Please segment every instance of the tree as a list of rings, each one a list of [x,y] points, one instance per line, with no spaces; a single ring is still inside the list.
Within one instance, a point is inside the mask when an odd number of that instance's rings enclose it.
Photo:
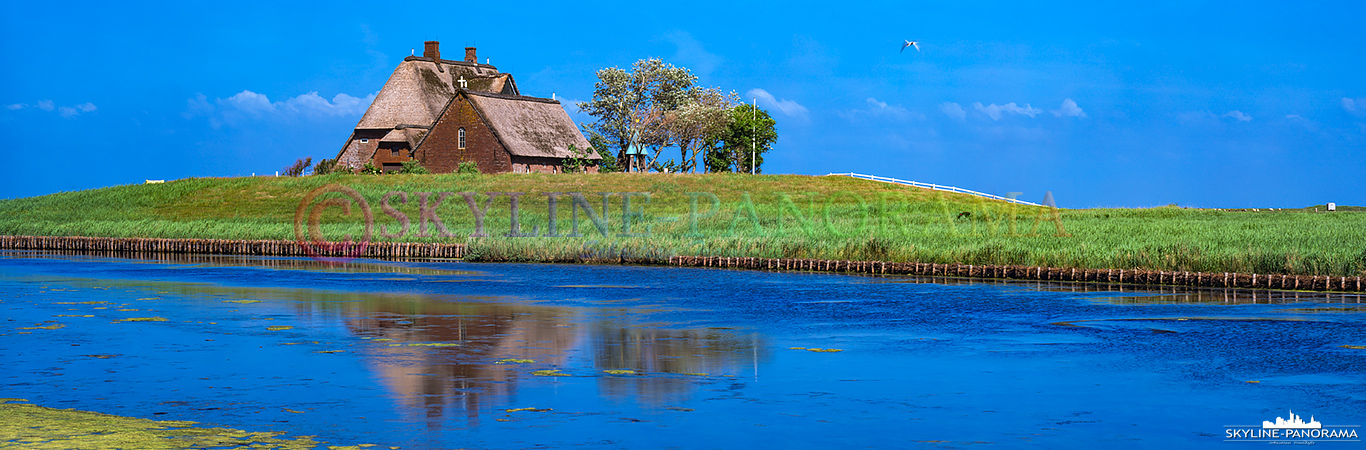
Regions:
[[[718,88],[707,88],[697,87],[690,90],[688,101],[672,112],[673,118],[669,121],[670,125],[671,141],[680,148],[681,159],[676,169],[682,172],[694,171],[698,170],[697,159],[698,153],[707,154],[720,143],[734,120],[730,110],[739,102],[736,92],[724,93]]]
[[[749,104],[741,104],[729,109],[732,120],[722,139],[723,147],[707,157],[708,170],[714,172],[733,171],[747,173],[753,168],[754,173],[760,173],[765,154],[777,139],[776,123],[766,111]]]
[[[312,174],[315,175],[324,175],[332,173],[339,173],[345,171],[339,169],[336,163],[336,159],[320,159],[314,167]]]
[[[312,164],[312,156],[304,158],[298,159],[295,163],[283,169],[284,174],[291,177],[297,177],[302,175]]]
[[[607,139],[600,133],[591,129],[585,124],[584,129],[586,133],[588,141],[592,147],[602,159],[599,162],[599,171],[603,173],[614,172],[621,170],[618,165],[618,161],[610,149],[610,145]]]
[[[641,59],[632,65],[631,72],[615,67],[599,70],[592,102],[579,102],[578,108],[597,119],[596,123],[587,125],[588,129],[601,134],[611,145],[616,147],[618,160],[626,160],[626,150],[634,143],[644,148],[654,149],[651,163],[658,159],[660,150],[669,143],[669,116],[667,112],[676,110],[689,101],[689,92],[697,78],[684,68],[676,67],[657,58]]]

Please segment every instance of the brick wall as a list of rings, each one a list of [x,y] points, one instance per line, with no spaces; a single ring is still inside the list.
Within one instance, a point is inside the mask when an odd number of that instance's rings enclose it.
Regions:
[[[426,168],[435,173],[449,173],[457,169],[460,162],[467,161],[475,161],[481,173],[494,173],[509,172],[513,169],[509,154],[498,141],[491,130],[463,95],[458,95],[437,121],[417,152],[417,157]],[[462,150],[458,148],[458,129],[463,127],[466,131],[466,148]]]

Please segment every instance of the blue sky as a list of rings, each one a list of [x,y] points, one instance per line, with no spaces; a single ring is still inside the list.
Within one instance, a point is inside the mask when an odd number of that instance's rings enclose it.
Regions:
[[[1325,202],[1366,205],[1366,22],[1366,7],[1357,2],[1085,2],[1039,5],[1026,2],[837,4],[829,2],[660,2],[605,4],[443,2],[425,5],[334,2],[312,5],[243,2],[207,4],[17,2],[8,5],[0,25],[0,130],[12,139],[15,168],[0,180],[0,199],[162,179],[273,173],[301,156],[334,157],[366,106],[400,60],[428,39],[440,39],[445,55],[460,55],[467,45],[516,78],[523,94],[584,101],[591,96],[595,70],[654,56],[692,69],[703,82],[758,100],[778,121],[780,138],[764,169],[770,173],[820,174],[853,171],[957,186],[994,193],[1017,192],[1036,202],[1049,190],[1063,207],[1119,206],[1296,207]],[[903,39],[920,40],[924,51],[897,53]]]

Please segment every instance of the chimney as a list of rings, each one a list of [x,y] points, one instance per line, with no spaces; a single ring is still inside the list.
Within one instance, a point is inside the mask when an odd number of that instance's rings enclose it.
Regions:
[[[476,47],[465,47],[465,61],[468,62],[477,64],[476,51]]]
[[[431,58],[434,60],[440,60],[439,41],[424,41],[424,58]]]

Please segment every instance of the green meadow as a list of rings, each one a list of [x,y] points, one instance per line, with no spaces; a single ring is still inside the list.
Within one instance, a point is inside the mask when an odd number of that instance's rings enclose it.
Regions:
[[[316,214],[319,232],[326,240],[359,239],[365,234],[365,211],[371,212],[371,241],[468,243],[471,260],[556,262],[629,261],[649,262],[673,255],[901,261],[944,263],[1350,276],[1366,275],[1366,211],[1313,212],[1313,208],[1274,211],[1225,211],[1176,208],[1051,210],[844,177],[725,174],[608,174],[331,175],[302,177],[196,178],[158,184],[130,185],[0,201],[0,234],[23,235],[294,240],[300,203],[314,190],[333,184],[354,190],[368,205],[368,210],[336,193],[319,194],[299,216],[306,236],[308,219]],[[513,238],[509,193],[518,193],[518,220],[521,233],[538,235]],[[550,193],[556,193],[555,236],[550,237]],[[483,212],[484,237],[475,236],[478,221],[469,199]],[[427,219],[422,213],[420,193],[427,193]],[[351,205],[350,214],[343,214],[342,202]],[[440,219],[444,232],[430,219]],[[436,204],[441,192],[451,193]]]

